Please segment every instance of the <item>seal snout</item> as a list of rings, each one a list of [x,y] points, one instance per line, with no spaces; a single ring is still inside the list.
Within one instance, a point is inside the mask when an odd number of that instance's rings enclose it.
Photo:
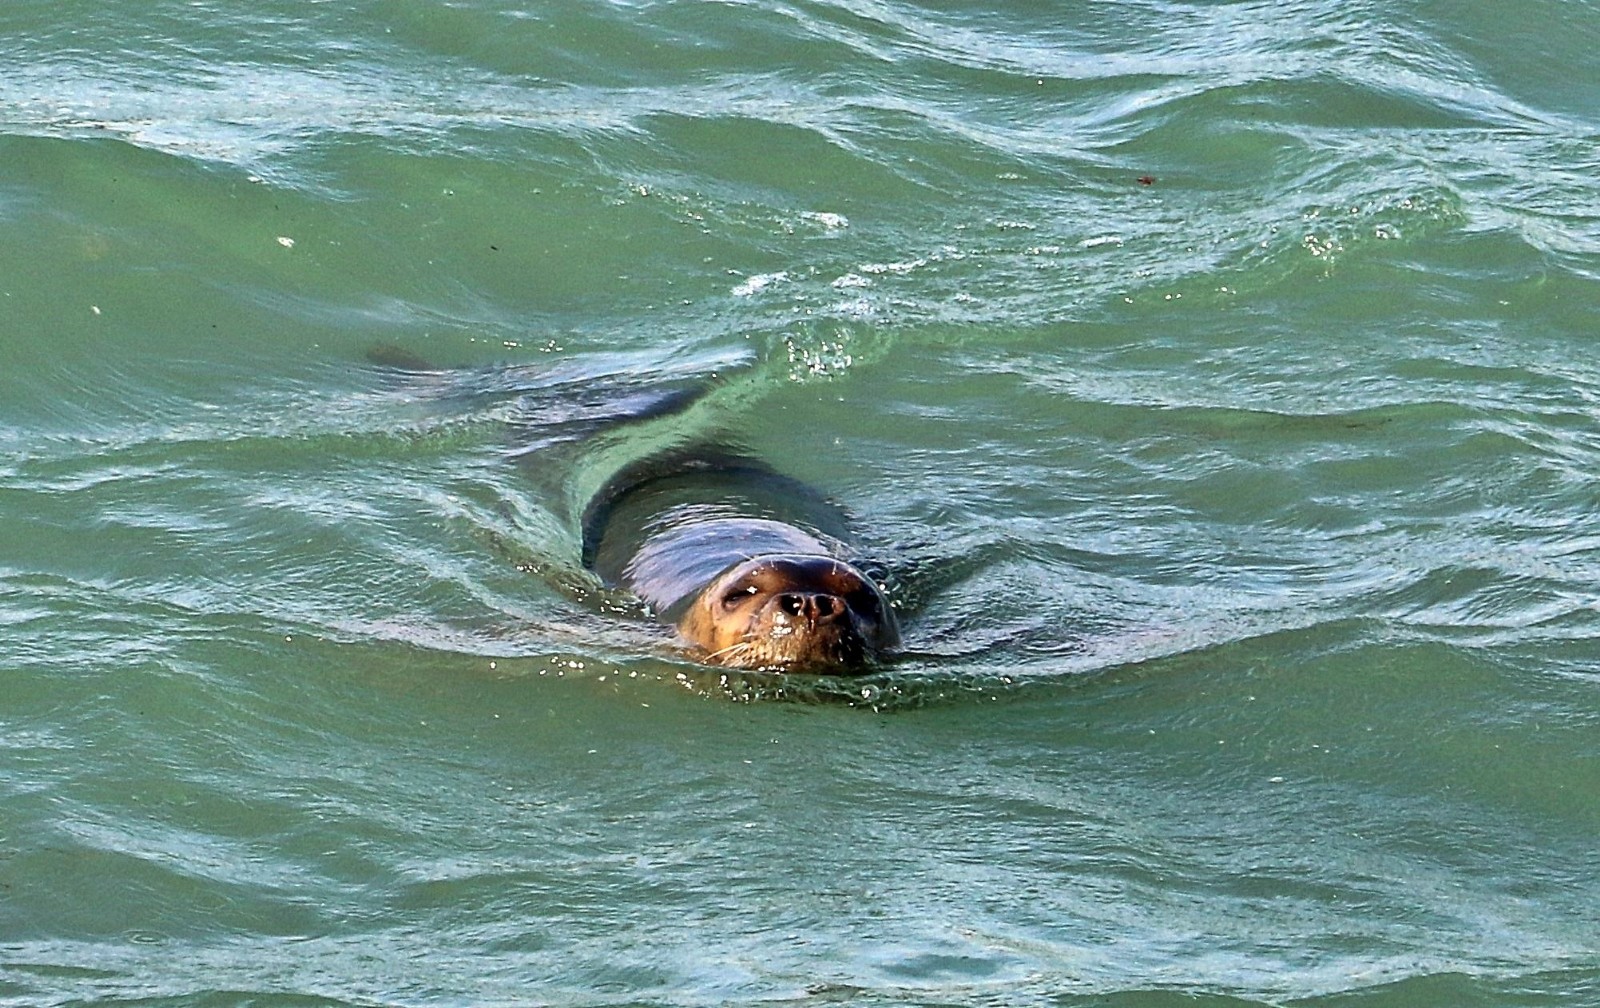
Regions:
[[[836,595],[825,593],[790,592],[779,595],[776,601],[777,607],[783,612],[791,616],[802,617],[812,624],[822,624],[836,621],[846,613],[847,605],[843,599]]]

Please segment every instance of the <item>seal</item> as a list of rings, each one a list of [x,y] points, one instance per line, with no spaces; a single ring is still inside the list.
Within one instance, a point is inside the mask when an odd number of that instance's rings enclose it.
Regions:
[[[677,452],[627,468],[604,486],[586,509],[583,520],[585,564],[608,584],[631,591],[660,619],[675,626],[680,641],[700,662],[727,667],[843,674],[865,672],[900,643],[894,612],[879,585],[846,558],[847,527],[842,514],[812,489],[757,462],[722,450]]]
[[[846,674],[866,671],[900,644],[897,620],[881,588],[849,559],[849,526],[840,509],[806,485],[727,447],[701,445],[650,452],[615,471],[585,503],[579,501],[583,564],[606,584],[632,593],[658,618],[675,627],[680,641],[698,660],[716,666]],[[671,424],[706,398],[710,389],[698,371],[665,376],[656,368],[646,378],[626,361],[613,362],[618,368],[442,369],[401,348],[383,345],[368,350],[368,360],[382,371],[406,378],[401,387],[407,396],[474,403],[485,397],[522,402],[528,411],[510,410],[507,458],[544,485],[562,446],[584,446],[605,432],[661,421]]]

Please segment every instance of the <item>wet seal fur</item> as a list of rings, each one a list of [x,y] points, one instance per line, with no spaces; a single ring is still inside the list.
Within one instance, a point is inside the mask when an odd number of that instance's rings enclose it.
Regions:
[[[846,559],[846,527],[841,513],[812,489],[753,460],[715,449],[680,452],[633,465],[612,478],[588,505],[583,518],[584,563],[607,583],[633,592],[658,617],[676,627],[680,641],[702,662],[726,667],[845,674],[864,672],[899,645],[898,625],[889,602],[874,580]]]

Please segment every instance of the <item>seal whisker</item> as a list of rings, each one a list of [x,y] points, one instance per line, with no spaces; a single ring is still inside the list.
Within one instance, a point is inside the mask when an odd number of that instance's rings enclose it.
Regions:
[[[752,643],[747,640],[742,640],[726,647],[707,653],[704,657],[709,661],[714,660],[733,653],[744,653],[752,649]]]

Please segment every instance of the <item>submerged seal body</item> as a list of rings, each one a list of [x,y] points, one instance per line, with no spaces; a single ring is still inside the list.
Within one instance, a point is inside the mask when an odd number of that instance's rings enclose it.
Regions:
[[[844,558],[845,525],[841,515],[813,490],[754,461],[722,452],[702,451],[653,460],[623,471],[598,493],[584,515],[584,560],[605,582],[631,591],[662,619],[676,626],[680,640],[705,663],[745,669],[771,668],[836,674],[864,671],[898,643],[898,627],[888,600],[873,580]]]

